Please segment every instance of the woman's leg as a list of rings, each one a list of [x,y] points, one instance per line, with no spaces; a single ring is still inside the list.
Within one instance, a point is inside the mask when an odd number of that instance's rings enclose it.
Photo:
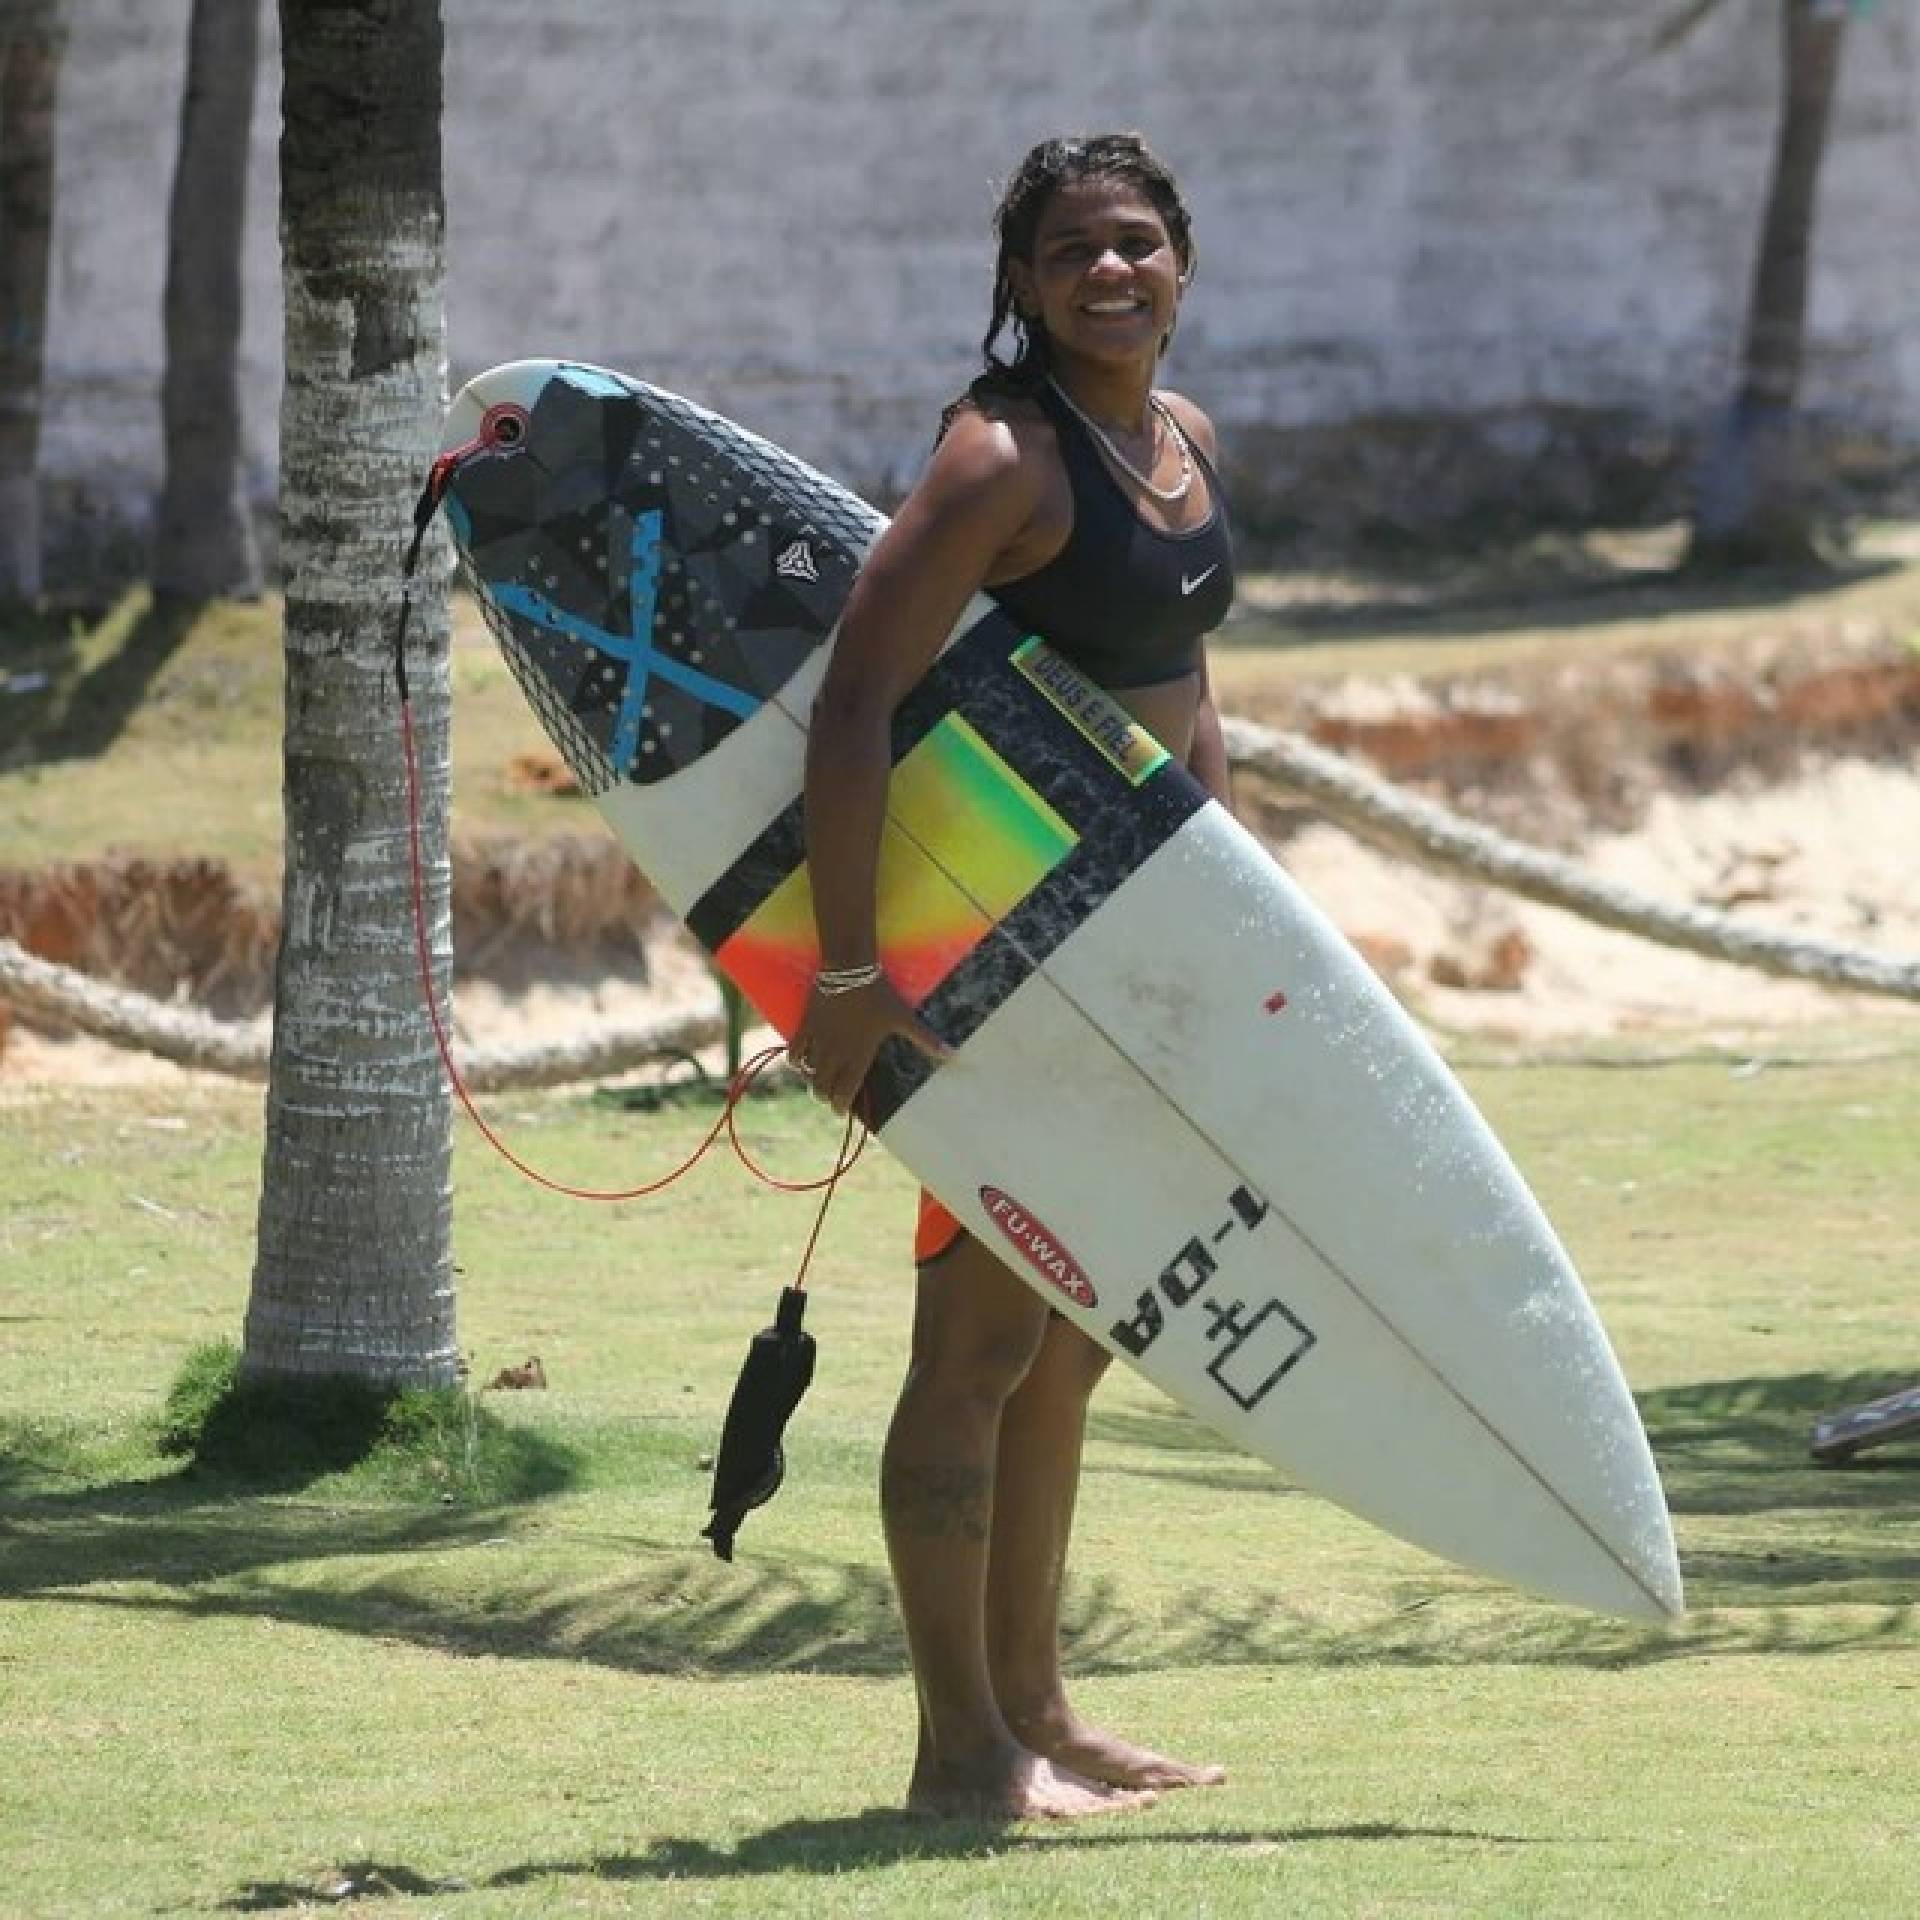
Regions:
[[[1149,1799],[1060,1771],[1022,1747],[1009,1730],[996,1701],[987,1655],[985,1597],[996,1493],[995,1470],[1003,1408],[1033,1362],[1046,1334],[1046,1307],[978,1244],[964,1237],[919,1276],[911,1363],[885,1443],[881,1480],[882,1513],[919,1696],[920,1738],[908,1803],[917,1809],[944,1813],[1063,1817],[1142,1805]]]
[[[1012,1735],[1031,1750],[1090,1777],[1128,1788],[1218,1784],[1224,1770],[1177,1761],[1122,1740],[1081,1720],[1067,1701],[1061,1668],[1059,1629],[1061,1594],[1079,1479],[1088,1402],[1111,1357],[1070,1323],[1052,1318],[1037,1353],[1001,1414],[986,1603],[988,1657],[996,1700]]]

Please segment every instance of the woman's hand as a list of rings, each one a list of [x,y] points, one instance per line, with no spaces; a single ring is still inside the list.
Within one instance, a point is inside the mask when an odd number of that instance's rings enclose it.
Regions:
[[[883,1041],[899,1036],[938,1064],[951,1059],[953,1050],[925,1025],[882,975],[869,985],[828,995],[816,987],[788,1050],[789,1062],[811,1082],[812,1092],[843,1116],[853,1107]]]

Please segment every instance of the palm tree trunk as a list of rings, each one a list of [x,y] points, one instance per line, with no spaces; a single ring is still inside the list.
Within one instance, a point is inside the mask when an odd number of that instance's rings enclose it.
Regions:
[[[0,34],[0,602],[33,602],[42,589],[41,532],[37,467],[42,405],[45,330],[55,174],[55,131],[58,78],[65,33],[60,0],[24,0],[8,9]]]
[[[1752,290],[1739,388],[1714,437],[1703,467],[1693,529],[1692,558],[1708,564],[1801,564],[1818,558],[1815,508],[1804,472],[1797,404],[1803,361],[1818,178],[1825,151],[1847,20],[1847,0],[1783,0],[1783,104]]]
[[[165,467],[152,566],[155,595],[198,602],[220,595],[253,596],[261,585],[251,515],[243,489],[237,360],[242,318],[241,266],[251,121],[257,65],[261,0],[193,0],[177,162],[169,215],[169,252],[164,303],[166,354],[162,391]]]
[[[458,1375],[450,1242],[450,1116],[413,957],[406,791],[391,653],[409,511],[433,450],[446,396],[440,148],[442,32],[438,0],[280,0],[284,71],[281,178],[287,372],[282,416],[281,537],[286,582],[285,886],[257,1253],[242,1362],[250,1377],[345,1373],[390,1384],[450,1384]],[[418,590],[409,663],[422,770],[427,911],[435,992],[445,996],[451,971],[446,809],[448,732],[446,565],[444,545],[430,549]]]

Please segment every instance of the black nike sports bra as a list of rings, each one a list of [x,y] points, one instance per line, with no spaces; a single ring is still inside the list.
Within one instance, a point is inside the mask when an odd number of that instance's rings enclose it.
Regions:
[[[1177,679],[1199,669],[1202,639],[1225,618],[1234,594],[1234,567],[1225,500],[1213,465],[1197,445],[1188,443],[1209,490],[1213,510],[1200,526],[1181,532],[1163,532],[1144,521],[1084,427],[1048,385],[1034,395],[1055,427],[1073,501],[1073,527],[1061,552],[1035,572],[989,589],[1005,609],[1104,688],[1133,688]]]

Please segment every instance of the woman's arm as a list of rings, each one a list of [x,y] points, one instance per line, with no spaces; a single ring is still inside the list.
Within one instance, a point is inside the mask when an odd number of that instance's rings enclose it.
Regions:
[[[958,416],[921,481],[869,555],[849,597],[829,669],[814,703],[807,751],[804,818],[817,933],[825,968],[859,967],[877,959],[876,890],[881,829],[891,765],[891,721],[902,698],[928,668],[964,607],[1037,514],[1043,493],[1035,455],[1008,426],[970,410]],[[938,1058],[947,1051],[883,979],[854,992],[830,996],[815,991],[789,1050],[837,1112],[849,1110],[883,1040],[897,1034]]]
[[[1189,771],[1211,795],[1231,811],[1233,807],[1231,767],[1211,686],[1204,650],[1201,657],[1199,698],[1195,713],[1187,763]]]

